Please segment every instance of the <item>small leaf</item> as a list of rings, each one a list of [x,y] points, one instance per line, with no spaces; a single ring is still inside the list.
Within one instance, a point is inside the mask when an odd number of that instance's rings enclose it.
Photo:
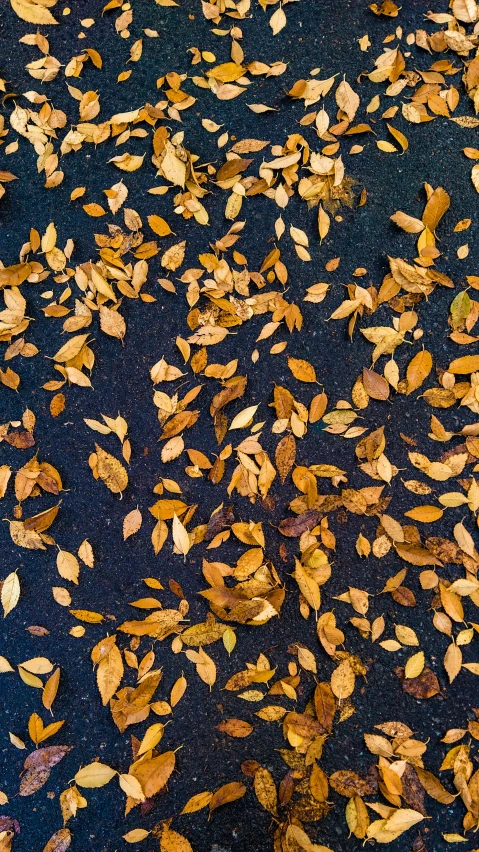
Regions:
[[[5,617],[14,609],[18,602],[20,597],[20,585],[17,573],[12,571],[3,582],[1,593],[1,601]]]

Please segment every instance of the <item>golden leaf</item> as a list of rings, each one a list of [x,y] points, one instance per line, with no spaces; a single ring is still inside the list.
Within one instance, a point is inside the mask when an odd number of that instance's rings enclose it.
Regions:
[[[314,367],[307,361],[290,357],[288,359],[288,365],[294,377],[299,381],[311,383],[316,381],[316,373]]]
[[[158,236],[163,237],[168,235],[172,233],[170,227],[166,221],[161,217],[157,215],[149,215],[148,218],[148,222],[150,227]]]
[[[113,645],[110,651],[100,660],[97,670],[97,682],[103,705],[106,706],[119,687],[123,676],[124,668],[121,653],[117,646]]]
[[[186,804],[180,814],[185,814],[192,813],[196,812],[208,806],[212,798],[213,794],[208,791],[196,794],[190,798]]]
[[[142,165],[145,155],[141,156],[133,155],[126,152],[121,155],[112,158],[108,161],[111,162],[118,168],[124,171],[131,172],[138,170]]]
[[[355,675],[351,665],[348,659],[344,659],[333,672],[331,678],[331,689],[333,693],[338,699],[343,700],[349,697],[354,690],[355,682]]]
[[[420,387],[429,374],[432,368],[433,362],[431,354],[427,350],[423,350],[416,354],[410,362],[407,368],[406,376],[407,382],[407,392],[408,394]]]
[[[43,5],[32,0],[10,0],[12,8],[19,18],[29,23],[39,25],[44,25],[57,24],[58,22],[53,16],[45,4]]]
[[[95,444],[96,450],[98,475],[109,489],[113,493],[120,493],[127,487],[128,481],[128,475],[122,464],[114,457],[105,451],[97,444]]]
[[[256,771],[254,777],[254,790],[256,797],[263,808],[273,815],[277,814],[277,793],[275,783],[270,771],[260,766]]]

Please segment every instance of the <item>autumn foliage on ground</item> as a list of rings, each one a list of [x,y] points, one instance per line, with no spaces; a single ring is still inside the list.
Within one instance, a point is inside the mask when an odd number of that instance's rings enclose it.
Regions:
[[[77,249],[78,236],[54,220],[39,231],[35,213],[18,227],[18,245],[1,246],[0,400],[14,397],[19,416],[0,424],[0,442],[11,455],[0,466],[2,512],[15,556],[29,549],[48,559],[51,611],[67,612],[78,655],[89,660],[95,714],[108,722],[117,741],[130,743],[130,762],[105,763],[91,729],[87,748],[74,741],[55,703],[70,686],[65,671],[42,651],[44,611],[27,629],[39,652],[22,661],[6,641],[0,659],[2,685],[11,696],[26,685],[36,706],[8,736],[10,772],[0,791],[0,851],[16,850],[29,828],[15,816],[18,796],[36,801],[54,780],[62,789],[55,803],[58,827],[43,852],[74,850],[76,829],[106,785],[120,785],[124,828],[108,847],[191,852],[188,820],[214,823],[217,808],[235,810],[240,799],[270,815],[272,822],[256,848],[278,852],[337,852],[332,825],[345,825],[346,849],[377,843],[426,852],[431,809],[453,811],[456,830],[441,832],[443,844],[474,843],[479,823],[479,709],[474,709],[478,663],[479,359],[479,277],[468,263],[470,218],[453,221],[453,186],[411,186],[411,211],[398,209],[386,219],[411,242],[407,258],[386,253],[382,280],[373,282],[365,266],[352,266],[341,278],[343,258],[330,252],[347,215],[368,207],[368,188],[355,179],[355,161],[369,145],[370,156],[402,157],[406,178],[409,146],[420,144],[421,124],[450,121],[466,133],[479,127],[479,7],[475,0],[452,0],[425,14],[422,29],[411,29],[407,10],[391,0],[360,6],[365,34],[354,43],[365,69],[357,79],[346,79],[341,54],[331,77],[317,68],[285,88],[281,78],[294,72],[294,50],[267,64],[248,50],[251,25],[278,39],[307,0],[223,0],[189,3],[179,0],[112,0],[97,10],[123,51],[123,71],[113,77],[92,19],[60,0],[9,0],[0,11],[3,27],[23,22],[22,49],[29,49],[21,94],[12,89],[6,66],[2,72],[0,206],[30,160],[49,203],[64,186],[73,160],[99,150],[113,182],[105,187],[85,168],[85,185],[72,186],[68,200],[96,230],[86,255]],[[137,585],[122,579],[127,618],[106,612],[78,603],[82,580],[91,571],[108,581],[119,568],[102,566],[97,542],[78,518],[73,548],[55,531],[77,481],[67,459],[77,434],[68,430],[54,460],[42,453],[42,430],[59,417],[81,429],[90,449],[82,463],[96,489],[107,495],[112,528],[126,548],[138,536],[157,567]],[[151,310],[155,339],[140,380],[150,389],[150,415],[157,426],[156,467],[160,472],[147,505],[128,505],[132,462],[142,447],[122,411],[106,410],[94,384],[110,367],[99,354],[105,336],[114,340],[118,359],[136,357],[128,325],[139,308]],[[427,721],[456,679],[470,699],[464,716],[449,702],[441,764],[429,758],[436,743],[419,736],[407,717],[384,719],[379,710],[345,761],[341,740],[378,660],[394,677],[387,683]],[[226,693],[237,709],[212,728],[212,736],[243,741],[243,757],[219,786],[200,776],[192,796],[182,794],[184,758],[176,720],[196,724],[189,689],[201,681],[201,705],[222,708]],[[109,94],[128,81],[169,32],[184,27],[184,55],[121,112],[110,109]],[[6,632],[21,616],[27,578],[13,557],[3,561],[1,595]],[[344,358],[355,352],[354,380],[342,399],[322,371],[321,349],[339,336]],[[256,117],[257,137],[241,138],[207,115],[230,101]],[[25,403],[23,372],[30,359],[42,359],[48,372],[35,397],[47,402],[47,419]],[[331,583],[344,572],[336,554],[339,537],[362,566],[362,583],[331,594]],[[404,403],[421,412],[419,421],[400,430],[408,465],[400,467],[390,443],[391,421]],[[441,230],[465,235],[456,257],[465,263],[462,280],[452,280],[442,253]],[[260,730],[282,761],[282,774],[258,760],[248,742]],[[194,120],[217,147],[214,162],[189,147],[189,127]],[[479,189],[479,155],[468,134],[461,152],[467,181]],[[423,319],[445,292],[448,307],[425,346]],[[260,203],[274,211],[273,230],[261,234],[247,221]],[[205,18],[209,44],[190,46],[187,15]],[[166,21],[164,31],[136,27],[134,10],[139,6]],[[79,32],[78,55],[65,55],[60,36],[67,27]],[[262,117],[280,112],[282,132],[268,139]],[[34,309],[46,334],[44,351],[31,341]],[[277,100],[261,102],[261,82],[277,77]],[[382,44],[373,40],[377,21],[387,19],[391,31]],[[180,571],[192,567],[201,589],[191,592]],[[167,314],[180,316],[184,333],[171,337]],[[54,106],[59,83],[68,93],[69,111]],[[305,269],[303,281],[289,274],[290,254]],[[265,251],[258,266],[248,260],[259,239]],[[191,257],[190,239],[199,232],[205,248]],[[245,659],[241,643],[254,636],[255,655]],[[297,209],[308,211],[308,230],[298,225]],[[137,171],[150,182],[146,193],[137,189]],[[92,73],[104,75],[101,88],[89,88]],[[66,757],[75,761],[74,777],[62,771]],[[262,639],[266,625],[274,627],[274,645]],[[188,498],[199,483],[206,503]],[[389,567],[385,584],[375,584],[384,563]],[[307,641],[289,639],[298,623]],[[283,614],[292,600],[293,627]],[[456,355],[444,359],[445,338]],[[365,747],[369,760],[367,772],[359,755]],[[81,417],[70,402],[79,393]],[[422,632],[411,625],[420,610]],[[220,210],[221,231],[210,225]],[[329,256],[316,253],[327,239]],[[270,375],[280,363],[281,383]]]

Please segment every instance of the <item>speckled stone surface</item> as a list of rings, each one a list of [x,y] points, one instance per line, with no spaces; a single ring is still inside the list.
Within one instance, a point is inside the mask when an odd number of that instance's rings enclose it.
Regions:
[[[200,549],[193,549],[185,564],[167,548],[156,558],[150,545],[152,490],[161,474],[181,479],[187,502],[198,503],[197,522],[205,522],[224,495],[207,482],[185,479],[181,461],[164,470],[160,460],[159,429],[148,370],[162,355],[177,364],[176,335],[187,336],[184,297],[163,292],[154,281],[162,273],[156,257],[150,265],[154,305],[125,300],[123,313],[129,326],[125,346],[97,332],[92,390],[69,387],[66,410],[54,421],[47,410],[51,396],[39,388],[55,375],[49,360],[60,344],[60,325],[41,319],[41,299],[28,296],[28,312],[34,319],[26,337],[39,347],[41,355],[22,363],[20,393],[0,388],[1,420],[18,419],[27,405],[37,414],[37,452],[60,469],[66,490],[53,534],[65,549],[75,550],[86,536],[93,544],[97,560],[94,570],[83,569],[80,586],[74,592],[74,606],[114,616],[110,628],[132,615],[128,603],[143,594],[142,577],[158,576],[167,589],[169,577],[181,582],[190,603],[192,621],[203,621],[208,607],[197,594],[203,587]],[[307,287],[320,280],[335,284],[326,306],[303,304],[304,332],[293,337],[288,352],[313,361],[331,401],[347,398],[361,366],[370,363],[371,345],[357,333],[351,346],[344,324],[323,321],[342,299],[342,288],[358,265],[368,268],[366,280],[378,285],[387,270],[387,255],[414,257],[414,238],[393,227],[388,218],[399,208],[419,217],[423,208],[422,183],[445,186],[453,203],[438,232],[442,257],[437,266],[459,283],[466,267],[455,256],[465,237],[452,231],[457,220],[470,216],[468,273],[477,273],[478,197],[469,180],[470,167],[460,149],[477,144],[477,133],[442,119],[419,127],[397,122],[411,143],[407,154],[394,156],[378,151],[371,137],[358,140],[367,146],[361,156],[345,156],[346,171],[369,193],[366,206],[344,211],[320,247],[313,237],[312,263],[300,263],[291,244],[287,252],[289,296],[300,301]],[[15,852],[38,852],[61,823],[58,796],[81,764],[97,758],[125,772],[131,757],[129,731],[119,735],[107,708],[101,708],[89,655],[92,646],[105,634],[105,625],[88,626],[84,639],[68,636],[75,620],[52,600],[51,587],[58,582],[53,551],[31,552],[13,547],[6,524],[0,523],[1,575],[18,568],[23,595],[17,613],[1,623],[1,651],[13,664],[42,653],[62,667],[62,684],[54,706],[55,717],[67,720],[55,741],[75,746],[32,800],[15,797],[25,754],[9,745],[8,730],[25,737],[28,715],[40,709],[38,693],[12,677],[2,681],[0,740],[0,785],[12,801],[1,811],[19,820],[21,832],[14,845]],[[372,16],[363,0],[306,0],[286,6],[288,25],[274,40],[258,7],[243,27],[247,60],[288,61],[286,75],[254,83],[254,96],[222,103],[200,90],[197,104],[184,117],[185,145],[204,161],[222,161],[213,137],[202,129],[200,118],[211,117],[238,139],[255,136],[283,145],[287,134],[298,130],[304,106],[285,97],[292,83],[320,66],[322,77],[344,73],[352,84],[381,51],[381,41],[401,23],[406,33],[423,25],[427,3],[409,0],[396,21]],[[127,848],[120,836],[132,827],[152,825],[179,812],[191,794],[242,778],[240,763],[249,757],[258,760],[280,780],[287,770],[276,750],[284,745],[280,726],[260,724],[246,741],[226,738],[214,726],[231,716],[254,720],[255,707],[216,687],[213,697],[188,662],[174,659],[168,642],[155,644],[158,665],[163,667],[162,698],[184,668],[190,686],[162,740],[168,748],[182,746],[168,792],[143,820],[135,813],[123,820],[124,796],[115,784],[87,794],[88,806],[71,823],[73,852],[158,849],[157,839]],[[129,43],[119,38],[97,0],[72,0],[70,26],[48,31],[52,53],[64,63],[86,45],[99,49],[105,69],[88,68],[80,85],[101,90],[105,116],[157,99],[156,78],[170,70],[191,71],[189,46],[216,51],[218,62],[227,60],[227,43],[213,37],[195,0],[181,0],[175,15],[147,0],[134,0],[135,20]],[[354,698],[356,714],[336,728],[321,761],[326,773],[346,767],[364,773],[375,760],[363,744],[363,733],[386,720],[403,720],[425,741],[431,738],[426,765],[436,773],[446,749],[439,741],[448,727],[462,727],[479,696],[473,676],[464,672],[441,696],[421,703],[404,694],[392,669],[408,658],[407,648],[395,656],[364,642],[352,627],[346,645],[368,664],[367,686],[358,685]],[[0,204],[0,259],[14,264],[31,225],[41,232],[54,220],[61,245],[71,236],[75,241],[74,262],[96,257],[93,235],[105,227],[68,200],[73,187],[87,185],[89,201],[103,201],[101,190],[120,180],[108,159],[118,153],[110,143],[65,156],[65,180],[59,188],[45,192],[32,149],[22,139],[18,153],[0,161],[19,177]],[[210,650],[218,666],[218,687],[263,650],[279,672],[287,674],[288,644],[300,640],[317,651],[313,623],[300,618],[291,570],[296,543],[271,533],[268,551],[289,591],[281,617],[258,629],[239,627],[237,648],[231,658],[217,645]],[[174,827],[189,838],[195,852],[267,852],[272,846],[272,821],[249,790],[242,800],[207,817],[205,812],[175,819]],[[129,486],[122,503],[91,476],[87,461],[96,437],[82,419],[119,413],[128,421],[133,451]],[[352,584],[375,594],[402,565],[392,553],[369,568],[354,553],[354,542],[366,521],[350,514],[343,523],[331,522],[338,542],[332,577],[323,595],[332,608],[345,606],[332,599]],[[430,412],[420,399],[396,397],[393,405],[372,401],[367,417],[369,427],[386,425],[389,456],[399,468],[407,467],[407,445],[398,437],[401,431],[418,440],[420,452],[431,448],[426,436]],[[263,358],[253,367],[250,356],[261,326],[253,323],[242,329],[240,351],[233,335],[221,347],[221,362],[238,356],[240,373],[249,373],[248,405],[270,402],[264,379],[287,384],[299,398],[310,399],[303,386],[291,379],[284,358]],[[23,92],[31,49],[17,41],[31,26],[0,9],[0,70],[14,92]],[[277,209],[265,198],[246,199],[241,216],[248,222],[239,246],[255,270],[270,249]],[[445,337],[451,291],[440,287],[419,310],[424,343],[445,367],[458,350]],[[298,453],[302,464],[332,461],[350,471],[355,464],[353,444],[325,433],[318,423]],[[310,829],[311,838],[339,852],[359,852],[363,843],[348,836],[344,815],[346,800],[331,792],[334,810]],[[227,231],[223,204],[211,204],[209,228],[179,222],[176,232],[187,240],[186,265],[195,266],[198,253]],[[427,852],[444,852],[443,831],[461,831],[462,804],[445,808],[428,799],[423,834]],[[442,660],[448,641],[435,630],[422,602],[403,617],[417,632],[430,664],[445,686]],[[144,194],[152,184],[151,169],[124,176],[129,189],[128,205],[145,217],[157,212],[172,220],[171,201]],[[128,83],[116,85],[131,43],[145,26],[159,30],[159,40],[145,39],[143,56]],[[273,511],[256,505],[253,516],[267,526],[279,524],[295,491],[290,482],[278,494]],[[188,443],[211,455],[217,449],[210,420],[203,417],[188,435]],[[139,534],[123,544],[120,527],[125,514],[139,504],[146,519]],[[296,199],[284,219],[315,235],[315,215]],[[388,596],[374,598],[370,612],[396,621],[401,614]],[[71,101],[61,74],[46,90],[60,109]],[[1,444],[0,461],[18,468],[28,455]],[[256,117],[245,106],[250,100],[278,106],[279,112]],[[393,852],[408,852],[417,833],[413,830],[388,848]],[[97,22],[83,42],[78,42],[79,19],[92,16]],[[395,517],[411,506],[410,495],[396,488]],[[313,691],[314,679],[304,676],[298,702],[302,709]],[[30,624],[44,624],[51,634],[40,640],[25,631]],[[455,408],[447,414],[448,429],[460,428],[464,421]],[[356,40],[367,32],[374,44],[368,54],[361,53]],[[127,150],[140,154],[149,148],[149,140],[133,139]],[[366,103],[379,89],[363,79],[360,94]],[[333,666],[318,652],[320,678],[328,679]],[[233,561],[242,550],[232,541],[221,553]],[[12,517],[14,497],[2,500],[2,517]],[[248,502],[236,504],[242,521],[253,515]],[[340,255],[338,271],[325,274],[324,263]],[[417,569],[409,568],[408,584],[418,592]],[[410,354],[402,349],[397,358],[403,371]],[[176,605],[173,594],[160,593],[164,605]],[[286,544],[288,559],[284,563],[277,552],[280,543]],[[265,448],[274,449],[273,435],[264,431]],[[118,448],[111,438],[103,446],[115,453]],[[37,512],[49,503],[43,497],[35,502]],[[364,475],[357,487],[372,484]],[[441,523],[431,526],[435,534],[442,532]],[[377,320],[389,321],[387,310]],[[423,68],[432,61],[424,53]],[[244,406],[237,400],[232,414]]]

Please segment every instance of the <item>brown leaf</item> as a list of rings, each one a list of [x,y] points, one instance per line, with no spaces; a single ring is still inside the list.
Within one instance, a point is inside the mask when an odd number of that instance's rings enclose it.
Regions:
[[[383,377],[372,370],[363,367],[362,378],[364,387],[369,397],[378,400],[386,400],[389,396],[389,384]]]
[[[290,471],[294,464],[296,456],[296,442],[294,435],[290,434],[283,437],[277,445],[275,453],[275,461],[282,484],[284,483]]]
[[[350,798],[356,795],[363,796],[370,795],[375,792],[374,786],[371,786],[370,782],[363,779],[356,773],[350,770],[338,770],[329,777],[329,782],[332,788],[338,793],[343,796]]]
[[[312,530],[316,525],[320,518],[320,513],[316,510],[312,510],[295,517],[287,518],[281,521],[278,528],[281,534],[288,537],[299,537],[307,530]]]
[[[246,787],[240,782],[231,782],[222,786],[214,793],[209,805],[210,813],[219,807],[243,797],[246,792]]]
[[[277,792],[273,777],[270,771],[260,766],[255,773],[254,778],[254,789],[256,797],[263,808],[273,815],[277,814]]]
[[[253,726],[249,723],[239,719],[229,719],[222,722],[216,726],[218,730],[229,735],[230,736],[238,738],[243,738],[249,736],[253,730]]]
[[[333,721],[336,710],[336,701],[334,695],[328,682],[317,683],[314,695],[315,710],[318,721],[326,732],[332,732]]]
[[[72,837],[70,830],[67,828],[62,828],[53,835],[44,847],[43,852],[65,852],[70,848]]]
[[[399,667],[394,670],[401,681],[403,690],[414,697],[420,700],[428,699],[440,693],[440,687],[436,676],[429,668],[425,667],[419,676],[414,678],[409,679],[405,678],[404,672],[404,668]]]

